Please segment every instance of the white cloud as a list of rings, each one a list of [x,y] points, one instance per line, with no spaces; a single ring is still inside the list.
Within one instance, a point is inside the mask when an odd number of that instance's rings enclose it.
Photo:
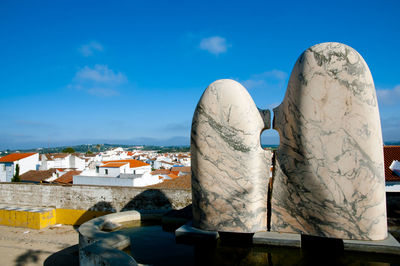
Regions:
[[[86,91],[88,93],[95,96],[102,97],[108,97],[117,96],[120,94],[118,90],[122,85],[128,82],[127,77],[123,73],[119,72],[109,69],[107,65],[96,65],[93,67],[86,66],[78,71],[73,78],[72,83],[67,86],[70,88]]]
[[[274,88],[278,89],[282,89],[287,79],[288,75],[286,72],[278,70],[271,70],[273,71],[268,71],[258,74],[253,74],[249,79],[242,81],[242,84],[248,89],[260,89],[258,88],[267,89]]]
[[[227,44],[226,39],[222,37],[218,36],[212,36],[214,37],[204,38],[202,39],[200,43],[200,49],[205,50],[213,54],[218,55],[221,53],[225,53],[226,52],[228,47],[231,47],[231,45]]]
[[[378,90],[376,91],[379,104],[386,105],[394,105],[399,103],[400,99],[400,85],[398,85],[393,88],[394,89],[386,89]]]
[[[95,41],[92,41],[87,44],[83,45],[78,49],[81,54],[85,57],[88,57],[93,55],[95,51],[103,51],[103,46],[99,43]]]
[[[91,82],[107,84],[115,84],[113,85],[120,84],[126,82],[127,79],[125,75],[120,72],[116,73],[111,69],[109,69],[107,65],[95,65],[94,68],[93,68],[86,66],[82,69],[77,72],[74,78],[75,81],[82,82]]]

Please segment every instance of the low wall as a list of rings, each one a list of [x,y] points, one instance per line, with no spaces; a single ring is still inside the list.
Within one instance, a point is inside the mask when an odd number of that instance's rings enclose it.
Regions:
[[[191,191],[182,189],[158,189],[144,188],[122,187],[108,187],[80,185],[63,185],[41,184],[17,183],[0,183],[0,203],[5,204],[22,205],[38,207],[54,207],[59,209],[87,210],[105,212],[113,212],[136,209],[141,210],[168,209],[179,209],[183,208],[191,203]]]

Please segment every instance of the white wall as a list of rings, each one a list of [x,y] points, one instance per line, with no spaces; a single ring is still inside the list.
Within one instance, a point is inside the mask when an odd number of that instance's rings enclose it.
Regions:
[[[51,168],[71,168],[70,165],[70,159],[71,155],[66,156],[68,157],[62,158],[55,158],[52,160],[47,160],[47,158],[43,160],[41,166],[40,165],[40,170],[47,170]],[[80,168],[79,170],[81,170]]]
[[[13,163],[9,162],[11,163],[0,163],[0,182],[7,182],[8,178],[6,177],[11,176],[11,179],[14,171],[13,166],[14,168]]]
[[[151,165],[147,165],[149,166],[145,166],[133,168],[133,173],[135,174],[139,174],[150,173],[151,171]]]
[[[25,173],[31,170],[36,170],[36,167],[39,163],[39,154],[37,153],[33,155],[19,160],[14,162],[14,172],[16,164],[18,164],[20,169],[19,168],[19,173],[20,175]]]
[[[38,155],[37,153],[33,155],[13,162],[7,163],[1,163],[0,166],[0,181],[3,182],[11,182],[12,178],[15,173],[16,166],[18,163],[19,167],[19,174],[21,175],[31,170],[36,170],[39,163],[39,153]]]
[[[54,161],[43,160],[39,169],[42,170],[47,170],[51,168],[56,168],[54,167],[55,163]]]
[[[138,178],[134,179],[134,181],[133,186],[138,187],[147,186],[155,184],[162,182],[163,181],[158,178],[158,175],[152,175],[149,173],[144,173],[141,178]]]
[[[70,168],[70,156],[72,155],[69,155],[64,158],[55,158],[54,161],[54,168]]]
[[[104,167],[100,167],[99,170],[99,175],[104,176],[116,177],[117,176],[120,174],[120,168],[112,168]]]
[[[129,178],[125,178],[98,176],[85,176],[80,175],[76,176],[73,176],[73,184],[76,185],[76,184],[81,185],[92,185],[111,186],[126,186],[133,187],[134,183],[133,179]]]
[[[158,177],[158,175],[154,175],[154,176],[149,173],[146,173],[142,175],[138,175],[122,174],[118,176],[89,176],[81,175],[73,176],[73,184],[86,185],[91,185],[112,186],[131,186],[139,187],[151,185],[156,184],[162,182]]]
[[[74,155],[71,155],[69,161],[69,167],[67,168],[76,168],[77,170],[81,170],[85,169],[85,160]]]

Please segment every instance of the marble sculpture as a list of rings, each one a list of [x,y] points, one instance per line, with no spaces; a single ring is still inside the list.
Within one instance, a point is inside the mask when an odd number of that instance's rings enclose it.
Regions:
[[[206,230],[236,232],[253,232],[265,229],[267,220],[267,196],[270,159],[267,152],[262,149],[260,143],[260,132],[270,127],[270,111],[262,111],[257,108],[247,90],[237,82],[230,80],[218,80],[210,85],[203,94],[198,104],[193,117],[191,139],[192,175],[192,202],[194,218],[194,226]]]
[[[322,43],[307,49],[298,59],[291,74],[284,100],[274,111],[274,127],[280,134],[280,145],[275,154],[275,163],[272,181],[271,216],[271,231],[303,234],[344,239],[379,240],[386,238],[387,234],[382,140],[379,113],[373,81],[367,65],[361,56],[352,48],[340,43]],[[248,233],[267,230],[267,211],[269,172],[272,155],[260,147],[260,135],[263,130],[270,128],[270,112],[258,109],[244,87],[232,80],[218,80],[208,87],[201,98],[195,111],[192,124],[191,142],[192,164],[193,226],[204,230]]]

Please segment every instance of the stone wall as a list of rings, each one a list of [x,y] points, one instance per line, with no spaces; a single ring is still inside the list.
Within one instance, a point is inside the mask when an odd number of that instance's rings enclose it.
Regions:
[[[122,187],[108,187],[80,185],[62,185],[40,184],[16,183],[0,183],[0,204],[21,205],[39,207],[52,207],[66,209],[102,211],[110,211],[114,212],[124,210],[136,209],[141,210],[168,209],[180,209],[190,204],[192,200],[191,190],[177,189],[160,189],[144,188]]]

